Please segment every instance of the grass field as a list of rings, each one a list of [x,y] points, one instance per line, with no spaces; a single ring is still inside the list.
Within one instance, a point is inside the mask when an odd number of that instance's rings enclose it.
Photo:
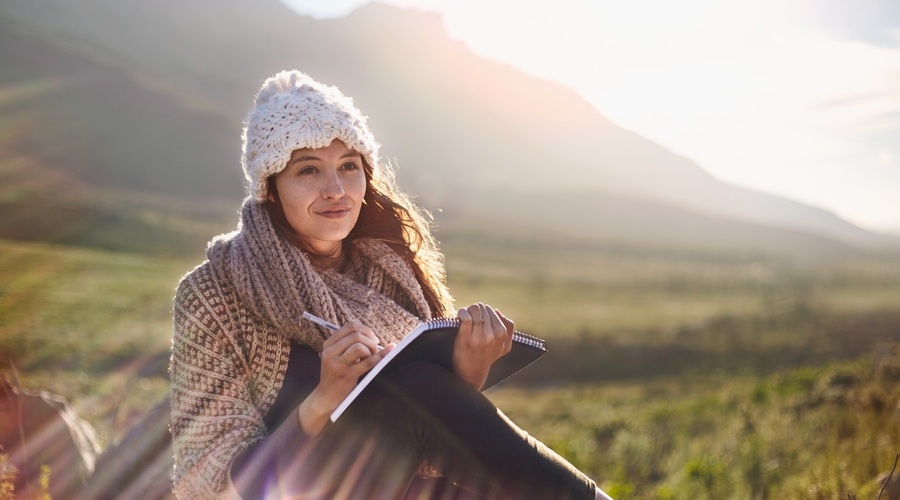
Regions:
[[[500,306],[524,329],[549,338],[557,338],[585,334],[614,335],[618,332],[652,328],[675,329],[701,324],[722,316],[774,316],[802,307],[816,307],[824,310],[862,313],[884,309],[900,309],[900,259],[874,259],[816,268],[802,268],[778,260],[747,256],[654,252],[616,247],[521,244],[491,245],[457,244],[451,239],[445,246],[450,286],[459,305],[481,300]]]
[[[718,376],[644,380],[611,384],[573,385],[540,390],[506,389],[490,396],[512,419],[603,483],[605,489],[617,499],[644,498],[700,499],[743,498],[845,498],[851,492],[862,498],[876,498],[875,476],[890,469],[894,455],[900,450],[900,426],[898,420],[900,365],[896,348],[888,354],[822,367],[800,368],[765,377]]]
[[[551,353],[509,384],[488,393],[514,420],[597,479],[618,498],[844,498],[849,491],[870,499],[875,477],[889,468],[900,447],[900,261],[875,259],[817,268],[801,268],[774,260],[744,256],[632,251],[623,248],[480,244],[444,236],[450,285],[459,306],[482,299],[516,320],[518,328],[550,339]],[[171,331],[171,297],[179,277],[199,262],[200,256],[158,256],[0,240],[0,367],[9,372],[14,365],[24,386],[44,388],[63,395],[99,430],[102,442],[109,445],[167,392],[166,367]]]
[[[0,242],[0,350],[5,373],[13,362],[24,386],[46,389],[66,396],[98,430],[104,443],[113,439],[142,411],[164,394],[167,384],[164,378],[167,360],[166,352],[171,338],[171,297],[178,279],[191,265],[187,260],[169,259],[33,243]]]

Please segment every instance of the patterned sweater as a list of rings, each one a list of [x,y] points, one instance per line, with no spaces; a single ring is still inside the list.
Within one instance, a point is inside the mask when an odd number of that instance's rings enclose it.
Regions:
[[[183,279],[176,292],[174,318],[175,328],[170,369],[172,378],[172,417],[171,428],[175,458],[175,491],[178,498],[194,499],[238,496],[231,486],[228,472],[233,458],[266,436],[263,417],[271,406],[282,384],[290,352],[290,341],[271,326],[256,321],[249,309],[242,304],[228,280],[216,275],[207,261]]]
[[[370,327],[384,344],[400,340],[422,320],[431,318],[431,311],[413,271],[403,259],[381,241],[359,239],[344,244],[348,262],[342,271],[315,268],[301,250],[278,236],[265,208],[248,198],[242,210],[240,224],[237,231],[214,238],[207,251],[208,260],[181,279],[174,301],[174,332],[170,370],[172,402],[171,431],[173,439],[175,492],[179,497],[193,499],[237,496],[228,474],[234,458],[267,435],[263,419],[280,391],[288,363],[291,341],[301,342],[320,352],[329,332],[298,319],[303,311],[309,311],[337,325],[356,321]]]

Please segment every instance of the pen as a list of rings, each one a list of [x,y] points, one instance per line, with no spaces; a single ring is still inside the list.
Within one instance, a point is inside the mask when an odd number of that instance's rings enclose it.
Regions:
[[[339,330],[339,327],[323,319],[308,312],[304,311],[302,315],[302,318],[306,319],[318,325],[333,331]]]
[[[332,331],[335,331],[339,329],[339,327],[323,319],[308,312],[304,311],[302,315],[302,318],[310,321],[316,324]],[[384,348],[379,344],[377,347],[380,352]]]

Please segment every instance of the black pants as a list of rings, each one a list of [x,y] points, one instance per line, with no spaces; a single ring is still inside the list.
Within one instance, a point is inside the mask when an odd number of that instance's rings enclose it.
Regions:
[[[408,362],[384,372],[348,410],[317,439],[307,441],[292,457],[292,463],[267,490],[280,498],[462,498],[593,499],[595,486],[591,480],[551,450],[516,426],[479,392],[440,365],[426,362]],[[444,476],[438,479],[423,479],[419,473],[425,462]]]

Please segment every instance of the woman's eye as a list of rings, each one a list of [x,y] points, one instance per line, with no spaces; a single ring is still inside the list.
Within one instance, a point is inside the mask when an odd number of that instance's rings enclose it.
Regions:
[[[359,167],[356,162],[348,162],[344,164],[341,166],[342,170],[355,170],[359,168]]]
[[[310,166],[302,168],[298,171],[298,175],[306,175],[313,174],[317,172],[317,168]]]

